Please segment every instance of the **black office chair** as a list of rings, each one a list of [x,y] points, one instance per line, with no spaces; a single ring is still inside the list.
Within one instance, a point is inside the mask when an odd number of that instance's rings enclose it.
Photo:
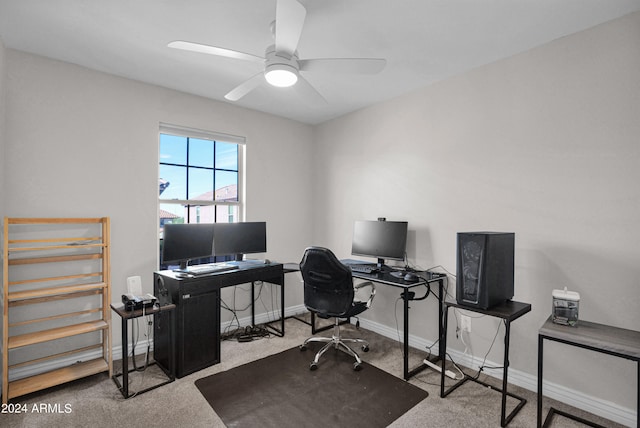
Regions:
[[[375,295],[375,285],[371,282],[364,282],[354,285],[350,268],[341,263],[329,249],[318,247],[310,247],[305,250],[300,266],[304,287],[304,303],[307,309],[322,319],[335,318],[335,322],[332,337],[310,337],[299,347],[304,352],[309,342],[327,342],[316,354],[310,365],[311,370],[317,369],[319,358],[332,346],[354,357],[356,361],[353,366],[354,371],[360,370],[362,361],[357,353],[345,343],[357,343],[361,345],[363,351],[367,352],[369,348],[368,342],[362,339],[344,338],[340,336],[339,320],[358,315],[370,307]],[[356,289],[370,286],[371,292],[366,301],[355,300]]]

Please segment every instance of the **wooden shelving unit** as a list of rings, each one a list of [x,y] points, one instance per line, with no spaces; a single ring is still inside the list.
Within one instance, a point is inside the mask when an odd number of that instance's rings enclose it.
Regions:
[[[110,218],[4,218],[2,304],[3,311],[2,338],[2,404],[16,397],[105,371],[112,377],[111,335],[110,330]],[[46,365],[56,367],[47,371],[34,373],[38,367]],[[14,373],[21,370],[29,376],[14,379]]]

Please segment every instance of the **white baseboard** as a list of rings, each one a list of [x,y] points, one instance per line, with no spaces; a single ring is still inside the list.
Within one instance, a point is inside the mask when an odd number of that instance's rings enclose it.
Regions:
[[[626,426],[633,427],[637,425],[636,420],[638,416],[634,410],[620,406],[614,403],[599,399],[548,381],[544,381],[543,385],[545,396],[600,416]],[[100,351],[94,351],[55,361],[49,361],[12,370],[10,380],[18,379],[67,366],[77,362],[98,358],[102,355]],[[537,376],[511,368],[508,377],[509,383],[537,393]],[[360,325],[364,328],[401,343],[403,332],[388,326],[364,319],[360,319]],[[475,367],[481,358],[470,356],[455,350],[449,350],[449,354],[457,363],[466,367]],[[432,355],[438,355],[438,344],[410,334],[409,339],[410,346],[417,349],[426,349],[431,346]],[[261,324],[280,318],[279,310],[256,315],[256,324]],[[303,304],[285,308],[285,317],[307,312]],[[502,369],[485,369],[484,373],[501,380],[502,374]],[[144,354],[149,341],[139,341],[136,350],[138,355]],[[122,354],[122,345],[112,347],[112,354],[114,359],[120,359]],[[251,317],[240,318],[240,324],[243,326],[251,324]],[[501,363],[486,361],[485,366],[500,366]],[[221,326],[221,332],[230,326],[231,322],[224,322]],[[149,342],[153,350],[153,340]]]

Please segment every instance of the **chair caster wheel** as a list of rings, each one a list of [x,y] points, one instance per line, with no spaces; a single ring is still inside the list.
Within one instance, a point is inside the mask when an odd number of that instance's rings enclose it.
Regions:
[[[314,362],[313,361],[310,365],[309,369],[312,371],[315,371],[318,367],[316,363]]]
[[[300,351],[306,351],[307,348],[306,345],[302,344],[304,345],[300,345],[299,347]]]
[[[369,346],[365,345],[364,346],[363,344],[362,349],[364,352],[368,352],[369,350]]]
[[[353,364],[353,370],[356,371],[360,371],[362,368],[361,364],[357,362]]]

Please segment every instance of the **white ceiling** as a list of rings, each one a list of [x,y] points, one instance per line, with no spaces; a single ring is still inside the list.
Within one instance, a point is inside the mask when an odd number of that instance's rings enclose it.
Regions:
[[[299,0],[308,11],[298,50],[300,59],[331,57],[378,57],[388,60],[385,69],[377,75],[361,76],[309,73],[304,76],[329,102],[325,105],[312,105],[297,93],[296,88],[278,89],[264,86],[233,104],[312,124],[321,122],[416,89],[485,64],[507,57],[640,9],[640,0]],[[260,56],[272,41],[270,23],[274,20],[276,0],[0,0],[0,38],[6,47],[81,65],[89,68],[226,102],[224,95],[239,84],[261,70],[259,65],[238,60],[170,49],[166,44],[174,40],[185,40],[232,49]]]

